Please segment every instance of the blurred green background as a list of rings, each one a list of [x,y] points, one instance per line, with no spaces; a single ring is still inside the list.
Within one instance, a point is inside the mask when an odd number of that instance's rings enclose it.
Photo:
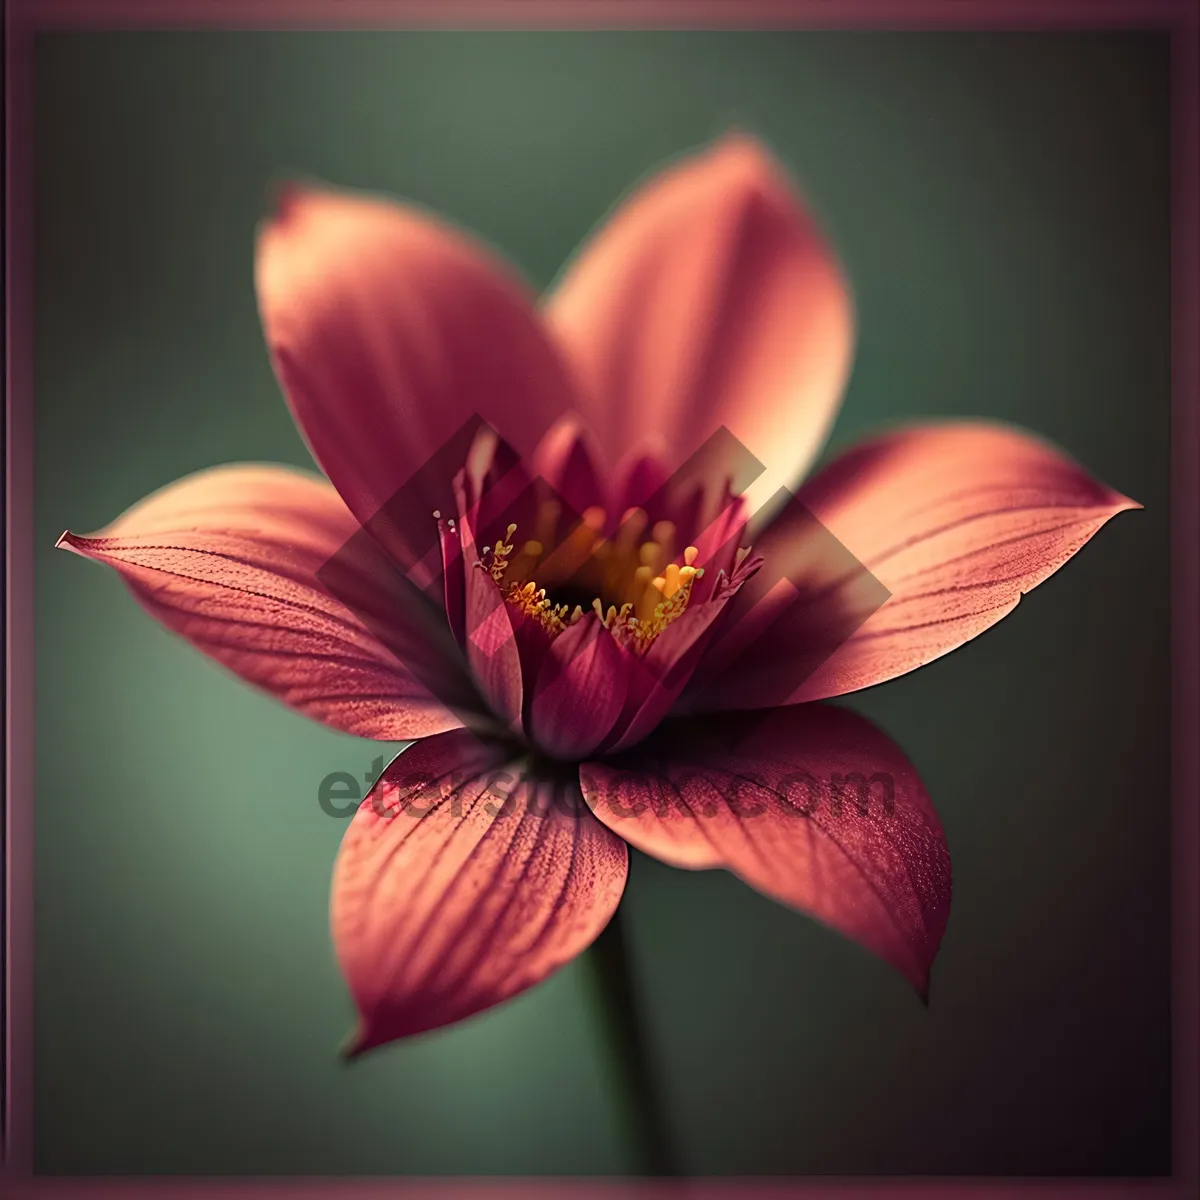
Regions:
[[[898,740],[921,770],[944,820],[954,862],[955,901],[927,1012],[897,975],[855,947],[718,873],[679,873],[635,855],[625,906],[645,1009],[680,1160],[689,1173],[1161,1173],[1169,1169],[1168,58],[1165,34],[431,33],[52,34],[36,45],[36,408],[37,549],[36,1170],[46,1173],[618,1173],[628,1168],[579,963],[502,1009],[345,1066],[334,1053],[352,1015],[326,932],[330,867],[344,825],[318,808],[318,782],[331,771],[367,772],[379,749],[313,725],[236,682],[143,616],[114,574],[51,548],[63,528],[92,531],[148,492],[190,471],[230,460],[310,461],[278,395],[260,339],[252,291],[252,237],[270,181],[293,172],[411,197],[483,233],[541,285],[625,189],[658,163],[736,124],[762,134],[799,176],[849,268],[861,323],[856,365],[833,447],[902,417],[977,414],[1009,419],[1051,438],[1146,510],[1122,516],[996,629],[950,657],[853,700]]]

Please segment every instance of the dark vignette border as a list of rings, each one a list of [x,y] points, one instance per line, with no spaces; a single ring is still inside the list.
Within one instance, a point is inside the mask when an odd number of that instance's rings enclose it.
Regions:
[[[39,30],[57,28],[301,28],[510,26],[576,28],[622,27],[978,29],[1053,29],[1134,28],[1166,30],[1171,34],[1172,138],[1172,316],[1173,994],[1173,1170],[1170,1183],[1105,1181],[868,1180],[710,1181],[702,1186],[707,1193],[769,1196],[836,1191],[847,1198],[883,1192],[966,1194],[1194,1196],[1200,1188],[1200,0],[585,0],[191,0],[4,0],[5,125],[3,262],[5,271],[4,584],[4,885],[0,947],[4,962],[2,1142],[5,1195],[217,1194],[232,1197],[318,1192],[370,1196],[411,1192],[502,1197],[633,1194],[627,1182],[461,1180],[394,1182],[363,1180],[32,1180],[32,779],[32,462],[27,450],[32,434],[32,170],[32,41]],[[654,1184],[653,1195],[685,1194],[697,1184]]]

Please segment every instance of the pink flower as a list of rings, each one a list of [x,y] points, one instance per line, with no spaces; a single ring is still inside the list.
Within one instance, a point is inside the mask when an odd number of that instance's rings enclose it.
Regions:
[[[333,871],[332,924],[336,950],[360,1013],[357,1050],[466,1017],[532,986],[590,945],[616,910],[626,881],[628,843],[681,868],[724,868],[881,955],[923,993],[948,916],[951,872],[942,828],[915,769],[884,734],[850,711],[809,703],[889,680],[942,656],[994,624],[1131,502],[1031,435],[997,424],[957,422],[910,427],[859,445],[798,486],[832,425],[851,360],[853,316],[845,282],[832,252],[766,150],[740,135],[676,164],[639,189],[588,243],[540,306],[503,262],[458,231],[414,208],[332,191],[290,190],[258,237],[257,284],[265,335],[295,418],[329,480],[273,465],[214,467],[162,489],[89,538],[64,533],[61,545],[114,566],[152,615],[250,683],[330,727],[383,741],[420,739],[393,762],[350,824]],[[760,529],[745,520],[775,495],[774,519]]]

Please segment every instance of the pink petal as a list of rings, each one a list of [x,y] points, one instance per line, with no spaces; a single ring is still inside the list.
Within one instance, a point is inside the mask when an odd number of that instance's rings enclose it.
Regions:
[[[478,705],[447,629],[441,638],[426,628],[403,629],[395,621],[401,608],[376,564],[342,573],[356,593],[353,613],[331,595],[317,574],[358,532],[358,524],[326,480],[278,466],[227,466],[199,472],[148,497],[93,537],[63,534],[60,545],[117,568],[141,604],[164,625],[243,678],[315,720],[356,735],[386,740],[406,740],[453,728],[462,723],[447,704]],[[386,645],[368,621],[371,609],[383,613],[392,635]]]
[[[557,635],[550,645],[537,678],[530,714],[530,738],[545,753],[564,759],[579,759],[602,743],[622,711],[631,658],[594,614],[588,614]]]
[[[503,1001],[536,984],[585,949],[607,924],[621,897],[627,873],[626,845],[591,817],[570,775],[557,780],[525,778],[499,749],[482,744],[466,731],[456,731],[414,744],[392,763],[347,829],[334,869],[331,917],[336,951],[361,1018],[352,1053],[461,1019]]]
[[[678,703],[677,711],[712,711],[783,706],[790,703],[805,681],[891,597],[881,582],[791,493],[782,488],[776,501],[732,531],[724,546],[766,548],[766,555],[750,554],[739,570],[749,572]]]
[[[811,916],[858,942],[900,971],[922,995],[948,919],[950,899],[950,863],[943,831],[919,776],[896,744],[858,714],[830,707],[807,705],[674,722],[625,755],[580,766],[582,792],[598,818],[632,845],[671,864],[691,868],[726,867],[756,889]]]
[[[489,422],[522,456],[528,456],[553,421],[574,403],[558,354],[543,332],[526,288],[497,257],[460,232],[417,209],[362,195],[292,188],[259,234],[255,278],[264,330],[280,380],[314,455],[359,521],[365,523],[476,413]],[[416,506],[424,516],[441,504],[432,492]]]
[[[661,451],[657,453],[642,451],[628,453],[615,469],[617,503],[615,507],[618,515],[623,515],[628,509],[644,505],[649,498],[661,490],[667,482],[668,472],[665,466],[665,452]]]
[[[644,438],[669,447],[672,469],[724,424],[768,467],[760,486],[764,495],[797,480],[821,448],[838,406],[850,363],[853,319],[845,283],[833,254],[782,171],[763,146],[747,136],[729,136],[702,153],[676,163],[637,190],[584,247],[546,306],[547,320],[571,356],[584,387],[584,411],[612,464]]]
[[[964,422],[928,425],[895,432],[860,445],[838,458],[803,487],[798,498],[892,596],[809,674],[798,673],[771,629],[715,678],[707,681],[703,707],[727,709],[827,698],[876,684],[924,665],[977,636],[1014,609],[1022,596],[1057,570],[1115,514],[1141,506],[1098,481],[1056,449],[1020,431],[1000,425]],[[802,545],[773,537],[773,526],[754,548],[770,566],[805,552]],[[861,571],[847,575],[847,591],[865,580]]]
[[[579,515],[594,506],[608,508],[609,500],[602,479],[600,466],[588,430],[571,414],[560,419],[541,441],[535,452],[532,465],[533,473],[545,479],[571,511]]]
[[[626,699],[613,741],[605,751],[620,751],[629,748],[650,734],[668,714],[693,675],[723,617],[726,607],[736,592],[736,587],[727,590],[720,596],[691,606],[659,635],[635,668],[627,671]]]
[[[465,603],[465,638],[467,659],[479,690],[506,730],[515,734],[520,732],[523,700],[523,683],[519,650],[507,604],[498,586],[489,573],[477,565],[479,553],[468,517],[460,513],[458,522],[463,564]]]

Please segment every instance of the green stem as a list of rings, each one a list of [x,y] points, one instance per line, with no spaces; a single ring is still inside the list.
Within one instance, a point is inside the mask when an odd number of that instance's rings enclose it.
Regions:
[[[620,907],[585,956],[594,984],[593,993],[608,1052],[606,1059],[619,1098],[621,1118],[636,1159],[635,1172],[647,1176],[676,1176],[672,1160],[669,1133],[638,1007]]]

